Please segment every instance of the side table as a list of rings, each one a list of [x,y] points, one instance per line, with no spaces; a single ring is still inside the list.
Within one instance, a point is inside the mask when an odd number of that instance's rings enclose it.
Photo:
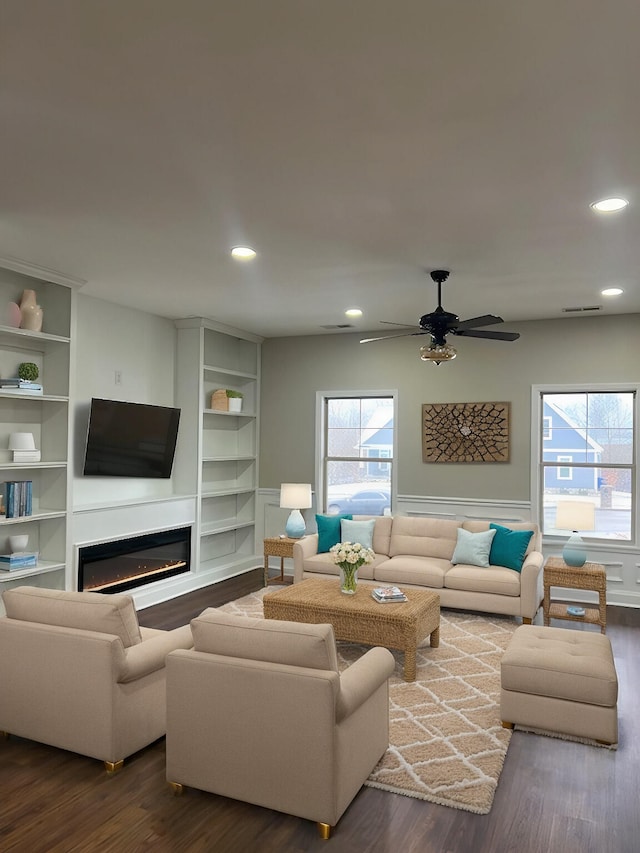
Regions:
[[[602,635],[606,632],[606,573],[603,565],[595,563],[587,562],[581,567],[572,567],[567,565],[561,557],[549,557],[545,563],[543,579],[544,589],[543,609],[544,625],[548,626],[552,618],[600,625]],[[559,602],[551,602],[551,596],[550,592],[552,586],[598,592],[598,607],[590,607],[584,604],[585,616],[577,616],[567,613],[567,605]]]
[[[280,557],[280,576],[272,579],[272,582],[280,583],[284,583],[284,557],[293,558],[293,545],[300,539],[294,539],[286,537],[270,537],[264,539],[264,585],[267,586],[269,582],[268,572],[269,568],[269,556]]]

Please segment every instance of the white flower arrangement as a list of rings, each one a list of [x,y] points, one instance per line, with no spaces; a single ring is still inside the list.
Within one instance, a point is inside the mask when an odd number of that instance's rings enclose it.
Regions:
[[[359,543],[343,542],[335,545],[330,548],[330,553],[334,563],[338,565],[342,570],[343,575],[342,586],[343,591],[355,592],[356,586],[356,572],[363,564],[367,564],[372,562],[375,556],[372,550],[363,546]]]

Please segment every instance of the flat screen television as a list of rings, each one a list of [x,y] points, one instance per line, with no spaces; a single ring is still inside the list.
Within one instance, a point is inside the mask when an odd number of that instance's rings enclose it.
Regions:
[[[91,402],[83,475],[148,478],[170,478],[174,459],[181,409],[152,405],[94,398]]]

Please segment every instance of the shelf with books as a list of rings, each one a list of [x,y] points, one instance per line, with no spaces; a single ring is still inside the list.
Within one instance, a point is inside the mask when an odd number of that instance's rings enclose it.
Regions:
[[[0,579],[4,582],[58,572],[55,580],[48,579],[47,584],[65,588],[65,567],[70,563],[69,524],[70,500],[70,468],[68,464],[71,429],[70,380],[75,348],[73,337],[75,288],[79,282],[62,283],[65,277],[57,275],[52,281],[27,274],[28,265],[20,264],[19,268],[0,259],[0,302],[19,304],[24,290],[33,289],[43,312],[43,331],[34,331],[0,324],[0,483],[31,481],[31,515],[0,516],[0,526],[4,527],[5,535],[28,534],[28,551],[39,551],[38,566],[0,572]],[[14,461],[9,446],[10,436],[15,433],[31,433],[41,459]],[[20,364],[33,363],[38,371],[27,381],[42,386],[42,393],[29,393],[39,389],[18,387]],[[0,548],[6,547],[0,536]]]

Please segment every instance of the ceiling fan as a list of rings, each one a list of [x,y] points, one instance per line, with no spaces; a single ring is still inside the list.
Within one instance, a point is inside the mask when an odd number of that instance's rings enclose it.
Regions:
[[[419,321],[419,331],[362,339],[360,344],[406,336],[431,335],[431,345],[421,347],[420,353],[423,360],[430,361],[438,365],[443,361],[450,361],[456,357],[457,352],[446,340],[447,334],[496,340],[515,341],[520,337],[519,333],[483,330],[478,327],[493,325],[504,322],[501,317],[488,314],[461,321],[458,316],[443,309],[441,302],[441,285],[449,278],[449,270],[434,270],[429,273],[438,290],[438,304],[436,310],[422,316]]]

